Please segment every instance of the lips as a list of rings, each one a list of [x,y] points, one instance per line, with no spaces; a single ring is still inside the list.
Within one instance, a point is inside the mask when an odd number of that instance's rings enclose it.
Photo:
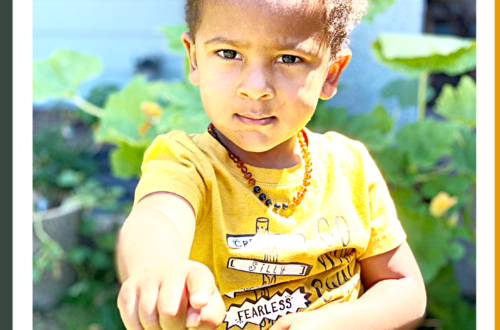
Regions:
[[[236,117],[243,123],[249,125],[257,125],[262,126],[271,124],[276,118],[275,116],[266,116],[255,114],[245,114],[239,115],[241,114],[236,114]]]

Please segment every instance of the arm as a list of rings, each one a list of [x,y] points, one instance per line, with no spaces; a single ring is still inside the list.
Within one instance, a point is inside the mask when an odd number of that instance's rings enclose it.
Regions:
[[[214,329],[223,319],[225,312],[225,306],[215,284],[213,275],[205,265],[188,259],[194,235],[195,223],[195,216],[190,204],[179,196],[168,193],[154,193],[142,199],[134,208],[122,227],[116,247],[116,260],[119,279],[123,283],[118,298],[118,306],[123,321],[127,329],[160,329],[183,330],[187,328],[200,326],[204,329]]]
[[[338,329],[348,329],[352,330],[363,329],[375,330],[380,329],[416,329],[425,313],[426,299],[425,286],[417,264],[407,242],[388,252],[361,260],[361,276],[366,292],[357,300],[345,303],[327,305],[315,311],[293,314],[283,318],[271,329],[275,330]]]
[[[195,226],[195,217],[194,212],[190,204],[180,196],[169,193],[155,193],[145,197],[135,205],[120,231],[116,248],[116,264],[119,281],[123,282],[137,272],[157,263],[178,260],[187,260],[193,239]]]

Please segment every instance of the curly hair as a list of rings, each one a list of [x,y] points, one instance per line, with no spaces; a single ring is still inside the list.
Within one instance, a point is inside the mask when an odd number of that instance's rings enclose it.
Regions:
[[[359,22],[367,6],[367,0],[317,0],[323,4],[325,15],[325,33],[327,37],[327,41],[330,46],[331,57],[335,58],[342,48],[347,47],[349,43],[348,36],[352,30]],[[185,18],[191,34],[194,37],[201,21],[200,20],[202,5],[203,0],[186,0],[185,11]]]

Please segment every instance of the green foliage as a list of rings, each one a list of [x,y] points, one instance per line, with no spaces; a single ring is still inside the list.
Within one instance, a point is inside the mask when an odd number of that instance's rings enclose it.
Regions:
[[[97,169],[91,158],[88,147],[85,143],[78,143],[70,147],[61,134],[62,127],[59,125],[48,128],[34,135],[33,142],[33,189],[48,199],[49,207],[58,206],[65,197],[69,196],[72,189],[83,182],[85,178],[89,177],[96,173]]]
[[[417,93],[416,92],[418,88],[418,80],[407,80],[399,79],[393,81],[386,85],[382,91],[382,98],[388,98],[395,97],[398,101],[400,107],[403,108],[416,105],[418,101]],[[426,92],[427,90],[426,100],[429,101],[433,98],[435,94],[435,90],[431,87],[427,86]]]
[[[421,122],[406,125],[397,132],[395,139],[398,147],[407,158],[410,166],[414,166],[425,169],[432,168],[440,158],[450,156],[452,152],[451,144],[456,127],[453,123],[437,121],[429,118]]]
[[[472,330],[476,329],[476,310],[470,306],[472,305],[460,297],[460,287],[455,283],[452,265],[450,264],[441,270],[438,276],[431,282],[427,284],[428,300],[428,310],[434,315],[440,319],[445,326],[444,329],[455,329]]]
[[[470,128],[476,127],[476,85],[474,81],[470,76],[464,75],[461,78],[456,88],[455,88],[448,84],[445,85],[436,101],[434,111],[438,114],[452,121],[455,121],[465,125]]]
[[[101,64],[99,59],[94,56],[85,55],[69,50],[58,50],[50,59],[39,61],[33,63],[33,99],[36,101],[43,101],[51,99],[57,99],[72,98],[76,93],[77,88],[81,82],[101,72]]]
[[[372,51],[376,59],[395,70],[405,73],[412,76],[418,76],[421,72],[434,73],[444,73],[451,76],[463,74],[475,68],[476,62],[476,41],[472,40],[449,36],[427,35],[415,35],[381,34],[372,46]]]
[[[368,6],[366,11],[364,15],[363,16],[363,21],[369,23],[371,23],[376,15],[383,12],[388,8],[393,5],[395,1],[393,0],[371,0],[369,1],[368,2]]]
[[[346,109],[341,108],[329,109],[324,107],[324,103],[320,103],[313,117],[308,126],[311,130],[322,133],[328,130],[340,131],[350,138],[365,141],[368,148],[378,151],[384,149],[389,144],[390,138],[389,134],[393,125],[393,120],[382,106],[376,107],[371,114],[363,114],[353,117],[348,117]]]

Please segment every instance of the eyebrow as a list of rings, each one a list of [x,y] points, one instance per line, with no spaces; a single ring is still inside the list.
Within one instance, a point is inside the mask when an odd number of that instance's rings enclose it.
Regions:
[[[243,47],[247,45],[234,40],[232,40],[222,36],[217,36],[213,38],[208,40],[203,44],[206,46],[211,45],[224,44],[228,44],[235,47]]]
[[[314,51],[309,47],[305,46],[303,42],[290,42],[286,43],[278,43],[275,45],[277,50],[282,51],[288,50],[292,50],[314,56],[318,55],[318,51]],[[204,42],[205,46],[213,45],[222,44],[230,45],[234,47],[243,48],[249,47],[249,43],[244,43],[221,36],[217,36]]]

